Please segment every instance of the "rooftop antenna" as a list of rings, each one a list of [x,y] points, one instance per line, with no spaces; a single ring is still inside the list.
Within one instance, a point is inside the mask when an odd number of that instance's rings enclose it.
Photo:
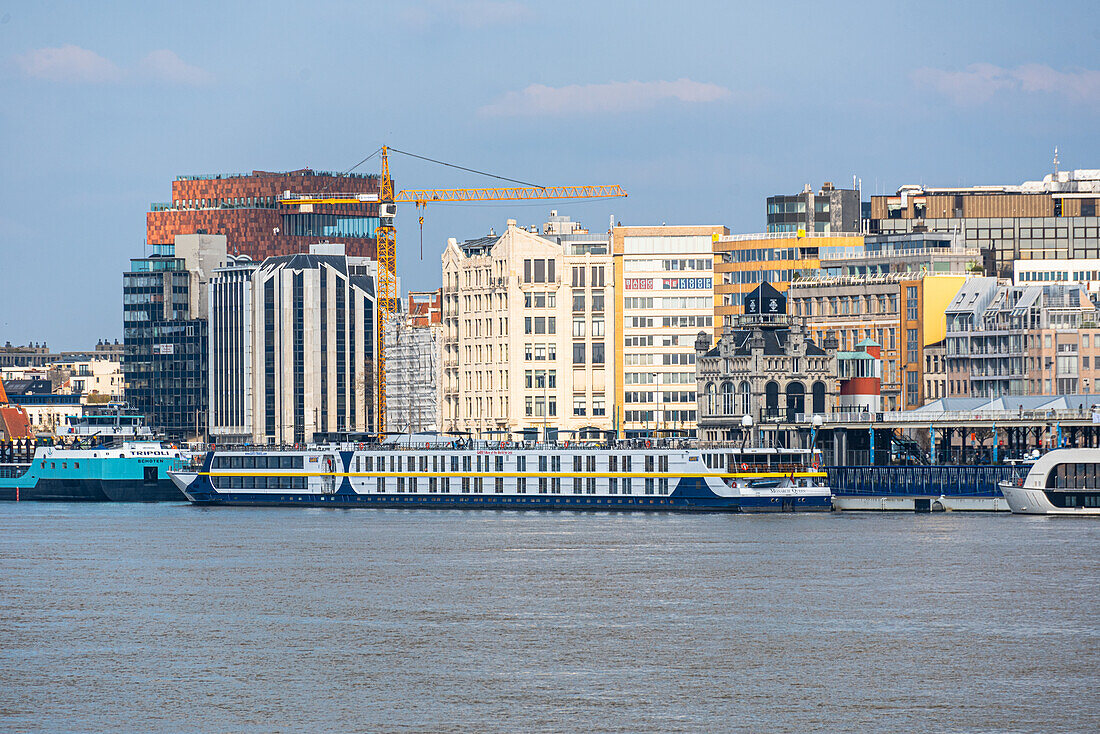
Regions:
[[[1054,170],[1054,177],[1056,178],[1058,174],[1059,157],[1058,154],[1058,147],[1056,146],[1054,150],[1054,156],[1053,160]]]

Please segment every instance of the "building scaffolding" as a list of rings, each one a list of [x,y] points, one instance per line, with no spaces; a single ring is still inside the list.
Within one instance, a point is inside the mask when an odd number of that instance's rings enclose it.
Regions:
[[[400,316],[387,323],[385,338],[387,356],[388,388],[386,424],[387,431],[395,433],[411,433],[439,430],[441,423],[439,389],[442,337],[442,329],[438,324],[425,326],[412,324],[412,320]]]

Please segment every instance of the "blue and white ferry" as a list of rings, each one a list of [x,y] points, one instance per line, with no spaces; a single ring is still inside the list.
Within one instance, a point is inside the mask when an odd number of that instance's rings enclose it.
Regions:
[[[0,462],[0,500],[95,501],[139,502],[144,501],[184,501],[184,497],[169,477],[169,471],[187,468],[191,455],[183,449],[153,441],[146,442],[136,441],[109,447],[70,448],[49,446],[34,446],[33,456],[27,452],[13,451]]]
[[[200,505],[251,505],[361,507],[764,512],[829,511],[833,497],[815,451],[804,449],[709,447],[654,447],[643,442],[595,447],[559,444],[467,443],[410,442],[402,445],[333,444],[296,450],[265,449],[217,450],[196,457],[193,467],[170,474],[190,502]]]

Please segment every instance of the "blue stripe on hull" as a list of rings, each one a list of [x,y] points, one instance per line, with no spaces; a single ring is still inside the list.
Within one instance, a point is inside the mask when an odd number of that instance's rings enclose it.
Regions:
[[[537,495],[531,496],[471,494],[463,495],[363,495],[342,493],[329,495],[307,494],[278,494],[235,492],[200,492],[194,491],[192,502],[202,505],[292,506],[418,508],[445,509],[584,510],[731,512],[769,512],[828,511],[832,509],[831,497],[779,498],[743,498],[652,496],[637,496]]]

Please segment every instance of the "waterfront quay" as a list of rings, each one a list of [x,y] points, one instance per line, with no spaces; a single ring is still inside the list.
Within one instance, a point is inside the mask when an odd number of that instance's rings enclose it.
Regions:
[[[959,398],[941,400],[917,410],[875,413],[865,412],[823,414],[819,442],[828,462],[834,465],[887,464],[897,461],[922,463],[967,464],[982,463],[995,464],[1039,450],[1100,447],[1100,396],[1081,395],[1038,398],[1005,398],[995,401]]]

